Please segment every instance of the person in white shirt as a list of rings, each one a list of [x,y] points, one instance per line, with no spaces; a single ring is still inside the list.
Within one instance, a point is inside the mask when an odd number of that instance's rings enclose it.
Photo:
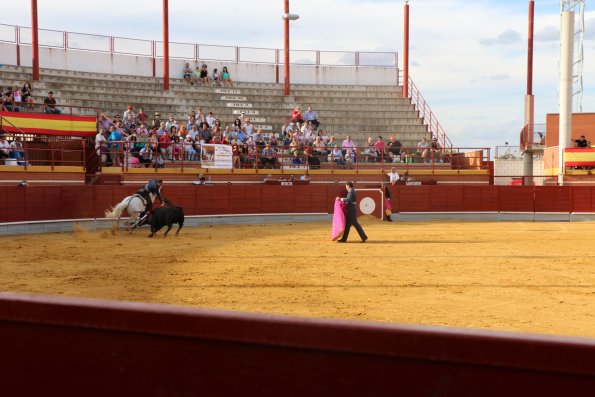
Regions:
[[[206,118],[207,123],[208,123],[211,128],[214,126],[215,122],[215,117],[214,117],[212,112],[209,112],[207,117]]]
[[[400,176],[397,172],[395,167],[391,168],[391,172],[387,174],[389,179],[389,183],[392,185],[395,185],[400,178]]]
[[[244,128],[246,136],[250,137],[251,135],[252,137],[253,126],[250,120],[246,120],[245,123]]]

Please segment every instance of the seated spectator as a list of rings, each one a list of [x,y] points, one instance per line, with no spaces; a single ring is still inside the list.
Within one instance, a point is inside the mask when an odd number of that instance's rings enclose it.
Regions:
[[[384,160],[385,152],[385,144],[382,138],[382,136],[378,136],[378,137],[374,145],[374,149],[378,159],[382,161]]]
[[[233,83],[231,77],[230,79],[230,74],[227,67],[225,65],[222,70],[221,77],[224,86],[225,85],[229,85],[229,87],[233,87]]]
[[[206,64],[203,64],[201,69],[200,72],[200,80],[201,84],[205,85],[209,85],[210,83],[210,79],[208,75],[208,69]]]
[[[154,118],[151,121],[151,128],[152,130],[155,126],[157,129],[160,128],[162,121],[161,116],[159,112],[155,112],[154,114]]]
[[[32,96],[32,90],[31,85],[28,81],[23,86],[21,90],[21,96],[23,103],[27,103],[27,108],[30,112],[34,110],[34,100]]]
[[[138,125],[145,123],[146,124],[149,117],[149,115],[145,113],[143,108],[139,108],[139,112],[136,115],[137,126]]]
[[[10,157],[15,159],[20,160],[24,159],[25,155],[24,147],[22,141],[22,137],[18,136],[17,136],[14,141],[11,142],[10,147]]]
[[[271,134],[269,140],[270,145],[274,148],[274,147],[278,146],[279,143],[277,138],[275,132],[271,132]]]
[[[301,110],[299,106],[296,106],[291,115],[291,119],[292,123],[296,124],[298,129],[301,128],[301,124],[303,120],[303,116]]]
[[[123,114],[123,119],[125,120],[131,115],[134,120],[136,117],[136,115],[134,111],[134,107],[132,105],[128,105],[127,109]]]
[[[123,124],[124,128],[131,132],[136,130],[136,121],[132,113],[129,113],[125,119],[124,118]]]
[[[215,117],[214,117],[212,112],[208,112],[208,115],[206,116],[206,120],[210,128],[216,127],[215,126],[215,121],[216,121]],[[219,122],[219,126],[220,128],[220,124]]]
[[[422,161],[423,162],[427,161],[429,153],[429,146],[427,142],[425,137],[418,143],[417,148],[417,154],[421,157]]]
[[[193,84],[192,73],[193,73],[189,63],[186,63],[184,68],[183,71],[183,76],[184,80],[188,83]]]
[[[219,73],[217,68],[214,68],[212,75],[212,79],[215,85],[220,86],[222,85],[221,81],[221,77]]]
[[[292,161],[292,165],[303,165],[303,162],[300,156],[298,151],[295,151],[293,155]]]
[[[399,181],[400,177],[396,170],[396,168],[392,167],[391,170],[391,172],[387,174],[389,179],[389,183],[392,185],[394,185]]]
[[[581,135],[581,136],[579,139],[575,140],[575,147],[580,148],[587,148],[590,146],[590,142],[586,140],[585,136],[583,135]]]
[[[0,159],[10,158],[10,145],[6,139],[5,135],[0,135]]]
[[[61,110],[56,106],[56,101],[54,97],[53,96],[53,92],[49,90],[48,95],[44,100],[44,104],[43,107],[44,112],[48,114],[61,114]]]
[[[305,112],[303,116],[304,120],[309,121],[312,125],[314,129],[318,128],[320,124],[317,113],[313,111],[311,106],[308,106],[307,111],[308,112]]]
[[[345,156],[345,163],[349,165],[350,165],[356,162],[356,154],[355,149],[347,149]]]
[[[333,162],[340,165],[344,165],[345,163],[344,159],[343,154],[339,147],[335,146],[332,150],[330,155]]]
[[[292,123],[286,122],[283,126],[281,132],[283,137],[286,137],[289,133],[293,133],[293,127]]]
[[[387,153],[391,162],[395,163],[397,162],[401,162],[401,149],[402,145],[400,141],[396,140],[395,136],[391,134],[388,144],[386,148]]]
[[[375,149],[375,144],[372,137],[368,137],[367,144],[364,150],[365,160],[366,162],[370,161],[372,162],[376,162],[377,157],[377,153]]]
[[[22,109],[15,103],[14,97],[12,91],[8,90],[7,90],[4,95],[3,105],[6,110],[7,111],[14,112],[18,112]]]
[[[202,83],[201,76],[201,68],[198,66],[197,65],[193,73],[193,82],[197,84],[195,85],[199,85]]]
[[[194,141],[190,134],[185,136],[184,141],[184,151],[186,160],[190,161],[194,160],[196,155],[196,151],[194,147]]]
[[[277,153],[275,149],[271,148],[271,147],[270,143],[267,143],[265,147],[262,151],[260,160],[262,169],[263,168],[268,168],[269,164],[272,168],[276,168],[277,164]]]
[[[128,164],[129,168],[140,168],[140,163],[139,154],[137,153],[131,153],[128,157]]]
[[[346,139],[342,142],[341,148],[344,153],[345,154],[348,149],[351,149],[352,151],[356,149],[355,143],[352,141],[350,135],[347,135]]]
[[[431,143],[430,144],[430,150],[432,157],[432,161],[437,161],[441,163],[443,162],[442,155],[442,150],[438,143],[438,142],[437,138],[433,138]]]
[[[326,146],[324,142],[322,141],[320,136],[317,136],[314,141],[312,145],[313,150],[315,155],[318,156],[324,156],[326,153]]]

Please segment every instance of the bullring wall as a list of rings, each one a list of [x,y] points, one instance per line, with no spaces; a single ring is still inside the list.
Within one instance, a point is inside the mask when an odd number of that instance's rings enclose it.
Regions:
[[[595,187],[585,186],[514,186],[390,186],[393,212],[559,212],[566,213],[595,212]],[[164,195],[173,202],[184,207],[186,215],[301,213],[332,213],[335,197],[345,193],[343,184],[316,184],[297,186],[244,185],[234,184],[211,186],[186,186],[172,185],[164,187]],[[0,222],[13,222],[89,218],[102,218],[106,210],[134,192],[137,187],[116,185],[112,186],[60,186],[0,187]],[[355,188],[369,188],[378,186],[357,186]]]

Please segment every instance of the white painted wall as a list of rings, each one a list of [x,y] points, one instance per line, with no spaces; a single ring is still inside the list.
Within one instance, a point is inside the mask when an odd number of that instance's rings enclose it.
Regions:
[[[519,159],[494,159],[494,185],[509,185],[513,177],[522,177],[524,172],[524,167],[522,157],[517,158]],[[533,163],[533,173],[536,177],[534,179],[536,185],[544,185],[544,178],[539,176],[545,176],[544,163],[543,158],[534,158]]]
[[[40,47],[40,68],[128,75],[153,76],[152,58],[99,52],[70,50]],[[291,84],[361,85],[397,85],[398,70],[394,68],[372,67],[318,66],[311,66],[291,65]],[[245,63],[231,63],[208,61],[204,61],[209,67],[210,73],[215,68],[221,70],[223,66],[227,66],[233,80],[246,82],[269,83],[276,83],[277,66],[269,64]],[[17,65],[16,44],[0,43],[0,64]],[[180,59],[170,59],[170,78],[181,78],[184,66],[187,61]],[[31,66],[31,46],[20,45],[20,61],[22,66]],[[163,77],[163,60],[157,57],[155,67],[157,77]],[[279,82],[283,84],[284,76],[284,66],[279,64]],[[191,67],[204,63],[191,61]]]

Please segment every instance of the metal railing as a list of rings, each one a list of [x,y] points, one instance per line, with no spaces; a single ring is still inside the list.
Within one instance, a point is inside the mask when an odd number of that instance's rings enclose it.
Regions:
[[[546,135],[546,125],[542,123],[538,123],[536,124],[528,124],[524,126],[520,133],[520,147],[521,153],[528,149],[537,149],[545,147]]]
[[[415,147],[401,147],[398,152],[380,151],[371,151],[368,147],[340,148],[338,152],[326,149],[317,149],[313,146],[273,146],[274,152],[273,160],[264,159],[263,154],[264,145],[232,144],[233,152],[232,169],[278,169],[286,171],[297,170],[351,170],[356,173],[361,170],[375,170],[385,172],[396,166],[402,171],[419,168],[434,172],[440,170],[489,169],[490,148],[462,148],[446,149],[440,148],[420,150]],[[97,151],[101,158],[101,167],[119,167],[123,169],[136,168],[201,168],[201,145],[181,142],[161,142],[125,141],[107,142]]]
[[[409,78],[408,85],[410,98],[412,102],[426,126],[427,126],[432,138],[437,138],[441,146],[447,148],[452,148],[452,143],[427,102],[419,90],[410,77]]]
[[[39,29],[39,42],[41,47],[66,49],[160,58],[163,53],[163,45],[162,41],[62,31]],[[239,63],[249,63],[278,64],[282,62],[283,57],[278,55],[281,49],[271,49],[192,43],[183,43],[169,42],[170,59],[204,60]],[[378,67],[397,68],[398,62],[397,52],[322,51],[318,50],[291,50],[292,64],[300,65],[327,66]],[[17,45],[32,45],[31,28],[17,25],[0,24],[0,42],[13,43]]]

